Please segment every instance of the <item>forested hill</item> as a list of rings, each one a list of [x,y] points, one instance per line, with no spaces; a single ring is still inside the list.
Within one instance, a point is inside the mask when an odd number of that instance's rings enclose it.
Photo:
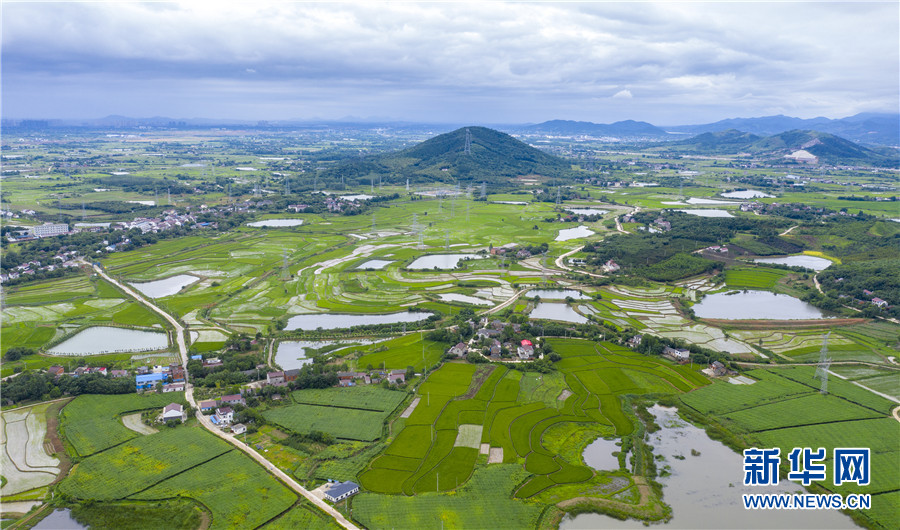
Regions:
[[[365,182],[370,178],[380,178],[403,183],[408,178],[412,182],[423,182],[439,181],[443,182],[472,181],[501,182],[524,175],[539,175],[547,177],[568,177],[574,175],[570,162],[545,153],[522,142],[505,133],[482,127],[465,127],[435,137],[399,152],[370,157],[341,164],[326,171],[325,178],[341,178]]]
[[[870,149],[840,137],[825,132],[795,130],[764,137],[731,129],[724,131],[704,133],[689,139],[665,144],[665,148],[677,151],[710,154],[727,154],[750,153],[758,157],[779,161],[785,160],[785,156],[800,150],[806,151],[817,158],[818,163],[841,165],[866,165],[888,167],[897,167],[900,163],[896,150],[885,148]]]

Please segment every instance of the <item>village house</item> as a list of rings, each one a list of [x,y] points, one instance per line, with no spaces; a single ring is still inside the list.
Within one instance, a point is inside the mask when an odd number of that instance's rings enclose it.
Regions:
[[[690,352],[686,349],[682,349],[672,348],[668,346],[664,348],[662,355],[676,362],[682,363],[689,361],[690,356]]]
[[[400,384],[405,382],[406,371],[402,370],[392,370],[388,375],[387,379],[388,379],[389,383],[394,384]]]
[[[170,420],[180,420],[182,423],[186,421],[187,415],[182,405],[175,403],[173,403],[166,406],[163,410],[162,417],[162,421],[166,422]]]
[[[230,395],[226,395],[219,398],[221,403],[229,405],[233,405],[237,404],[246,405],[246,402],[242,395],[238,394],[234,394]]]
[[[168,380],[168,373],[149,373],[136,376],[136,390],[138,391],[155,389],[157,383],[162,384]],[[76,373],[79,371],[76,368]]]
[[[350,481],[334,483],[324,494],[325,498],[331,502],[336,503],[359,492],[359,485]]]
[[[55,366],[50,366],[47,370],[48,373],[53,376],[58,378],[59,377],[64,374],[64,369],[63,367],[58,365],[53,365]]]
[[[727,374],[727,370],[723,363],[719,361],[715,361],[708,366],[711,373],[715,376],[723,376]]]
[[[284,380],[287,382],[295,381],[300,373],[300,369],[292,369],[284,371]]]
[[[127,377],[128,375],[128,371],[126,370],[114,369],[109,371],[110,377],[114,378]]]
[[[185,383],[169,383],[171,384],[166,384],[162,386],[162,393],[175,392],[179,392],[184,391],[185,387]]]
[[[520,345],[517,349],[517,353],[520,359],[531,359],[534,355],[534,348],[533,343],[529,340],[523,339]]]
[[[621,267],[614,261],[611,259],[604,264],[603,268],[605,272],[614,272],[619,271]]]
[[[642,336],[640,335],[636,335],[627,340],[627,344],[629,347],[634,348],[638,347],[641,344],[642,340]]]
[[[246,433],[247,429],[245,425],[241,424],[234,424],[231,428],[232,433],[236,435]]]
[[[888,303],[884,300],[880,298],[876,297],[875,297],[871,299],[871,303],[875,305],[880,308],[884,308],[888,306]]]
[[[447,350],[449,354],[458,357],[463,357],[468,353],[468,347],[465,343],[461,342]]]
[[[202,412],[211,411],[217,406],[217,402],[214,400],[203,400],[198,403],[199,408]]]
[[[285,374],[281,370],[276,372],[271,372],[267,373],[267,384],[272,385],[280,385],[285,383]]]
[[[230,424],[233,420],[233,409],[229,407],[222,407],[217,409],[214,418],[214,423],[217,423],[223,426]]]

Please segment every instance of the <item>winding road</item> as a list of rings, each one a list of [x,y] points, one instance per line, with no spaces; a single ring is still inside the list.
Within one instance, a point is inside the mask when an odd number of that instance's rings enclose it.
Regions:
[[[201,425],[211,432],[247,454],[279,479],[286,485],[334,518],[342,526],[350,530],[358,530],[358,527],[349,521],[339,512],[304,488],[297,482],[275,466],[252,448],[236,439],[233,435],[225,433],[213,424],[209,418],[200,412],[193,395],[193,387],[186,379],[185,392],[185,397],[189,404],[197,410],[196,416]],[[184,328],[175,318],[130,288],[106,274],[103,269],[96,264],[92,266],[98,275],[166,319],[175,329],[176,341],[187,377],[188,350],[186,346]]]

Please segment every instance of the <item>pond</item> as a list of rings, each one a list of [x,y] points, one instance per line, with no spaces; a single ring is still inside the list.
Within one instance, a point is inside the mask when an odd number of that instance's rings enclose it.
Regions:
[[[388,324],[408,322],[418,322],[426,319],[432,314],[425,312],[399,312],[388,314],[336,314],[330,313],[298,315],[290,318],[285,329],[289,331],[298,329],[309,330],[315,330],[319,328],[328,329],[343,329],[355,326],[381,324]]]
[[[304,219],[269,219],[248,223],[247,226],[254,227],[290,227],[303,225]]]
[[[287,341],[279,342],[275,355],[274,361],[284,370],[298,369],[305,365],[313,362],[311,358],[306,358],[306,349],[319,349],[336,345],[366,345],[375,343],[385,339],[374,340],[366,339],[354,339],[352,340],[314,341]],[[342,350],[345,348],[340,347],[329,351],[330,353]]]
[[[733,217],[728,211],[716,209],[682,209],[677,211],[692,215],[703,217],[718,218],[729,218]]]
[[[748,319],[794,320],[803,319],[817,319],[826,318],[820,310],[808,303],[788,295],[774,293],[767,291],[742,291],[731,294],[727,293],[718,293],[705,296],[701,302],[692,307],[696,317],[733,320]]]
[[[365,262],[359,265],[356,269],[382,269],[394,261],[386,260],[374,259]]]
[[[582,455],[585,463],[596,470],[601,471],[614,471],[620,468],[618,457],[611,453],[620,451],[621,447],[617,445],[617,440],[613,439],[606,439],[601,437],[585,447]]]
[[[584,238],[592,235],[595,233],[587,227],[583,225],[577,227],[560,230],[558,235],[555,239],[555,241],[566,241],[574,239]]]
[[[444,301],[461,302],[476,305],[485,305],[489,306],[494,304],[493,303],[484,299],[471,296],[454,293],[445,293],[438,296]]]
[[[478,259],[481,257],[476,254],[437,254],[435,255],[428,255],[419,257],[408,266],[409,269],[432,269],[436,267],[439,269],[453,269],[458,266],[460,261],[470,259]]]
[[[743,472],[743,457],[719,442],[710,439],[705,431],[680,419],[675,409],[656,405],[649,409],[662,429],[649,435],[654,454],[665,458],[656,465],[662,470],[666,465],[672,474],[657,479],[663,486],[664,501],[673,508],[673,518],[667,523],[649,527],[705,529],[780,528],[822,529],[827,528],[856,528],[852,520],[840,512],[829,510],[748,510],[743,507],[742,494],[762,492],[760,488],[742,486]],[[635,520],[624,521],[597,514],[582,514],[572,518],[563,519],[559,528],[563,530],[607,528],[614,529],[646,529],[645,523]],[[765,493],[802,493],[804,488],[783,478],[778,485],[765,488]]]
[[[519,201],[491,201],[492,204],[498,204],[519,205],[525,205],[529,204],[527,202]]]
[[[547,299],[562,300],[568,297],[575,299],[590,299],[591,297],[586,295],[580,291],[572,289],[534,289],[528,292],[527,296],[532,297],[537,296],[543,299]]]
[[[789,266],[798,266],[817,271],[823,270],[829,267],[832,263],[830,260],[823,258],[813,256],[799,255],[792,256],[771,258],[758,258],[753,261],[757,263],[764,263],[779,264]]]
[[[48,353],[55,355],[70,355],[79,356],[121,352],[133,352],[159,350],[169,347],[167,334],[163,333],[112,327],[97,326],[85,329],[48,350]]]
[[[199,280],[196,276],[184,274],[174,276],[155,281],[145,282],[127,282],[133,287],[146,296],[153,298],[160,298],[177,294],[182,288]]]
[[[589,321],[584,316],[578,313],[568,305],[560,303],[554,303],[538,302],[529,316],[532,319],[544,319],[571,322],[574,323],[586,323]]]
[[[76,521],[71,515],[71,509],[56,509],[44,518],[33,527],[33,530],[81,530],[87,528]]]
[[[339,198],[349,201],[361,201],[368,200],[374,198],[374,196],[365,194],[358,194],[354,195],[343,195]]]
[[[775,196],[756,190],[743,190],[741,191],[735,191],[726,193],[722,193],[721,196],[731,198],[745,199],[760,198],[771,198]]]
[[[573,213],[577,215],[583,215],[587,216],[600,215],[605,214],[609,212],[608,210],[592,208],[566,208],[566,210]]]
[[[737,202],[731,201],[712,199],[701,198],[691,197],[686,202],[692,205],[723,205],[738,204]]]

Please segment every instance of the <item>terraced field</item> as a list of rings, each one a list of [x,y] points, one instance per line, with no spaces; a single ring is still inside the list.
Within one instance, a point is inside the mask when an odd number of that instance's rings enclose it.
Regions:
[[[655,359],[648,358],[612,344],[570,339],[548,339],[554,350],[564,358],[556,364],[558,372],[538,375],[513,371],[503,367],[481,367],[465,364],[446,364],[421,385],[418,391],[420,402],[398,435],[358,478],[367,491],[384,494],[420,495],[454,490],[465,484],[486,465],[489,470],[497,464],[485,464],[478,453],[495,455],[504,463],[522,465],[531,477],[517,488],[516,497],[527,498],[549,489],[592,480],[596,473],[584,464],[577,449],[559,453],[559,439],[570,435],[560,425],[582,425],[596,433],[626,436],[635,428],[622,406],[619,396],[626,393],[680,393],[708,383],[699,373]],[[581,447],[590,441],[582,434]]]

